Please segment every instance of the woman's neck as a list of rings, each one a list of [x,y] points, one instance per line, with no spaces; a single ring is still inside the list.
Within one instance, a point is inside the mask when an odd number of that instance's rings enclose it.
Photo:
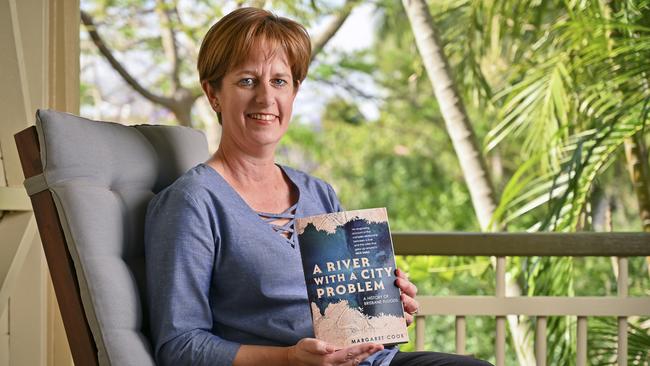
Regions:
[[[245,153],[238,149],[234,149],[225,144],[220,144],[217,151],[207,163],[214,168],[232,184],[239,186],[253,186],[275,180],[280,172],[274,161],[274,153],[254,156]]]
[[[283,212],[298,200],[298,193],[292,189],[289,179],[283,175],[282,171],[274,162],[273,155],[264,158],[246,155],[239,150],[230,150],[226,147],[220,146],[217,151],[206,163],[219,173],[253,210],[260,212]]]

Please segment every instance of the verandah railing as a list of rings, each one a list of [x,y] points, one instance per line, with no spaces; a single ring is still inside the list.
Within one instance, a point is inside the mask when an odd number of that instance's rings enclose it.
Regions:
[[[627,317],[632,316],[650,316],[650,296],[640,297],[628,297],[628,257],[639,256],[650,256],[650,233],[394,233],[393,238],[396,254],[401,255],[466,256],[496,256],[496,292],[494,296],[418,296],[420,307],[416,320],[416,334],[415,345],[417,350],[424,350],[425,328],[425,317],[434,315],[455,316],[455,339],[456,353],[465,354],[465,316],[492,316],[496,318],[496,342],[495,346],[496,366],[505,366],[506,315],[536,316],[535,355],[537,365],[546,365],[546,323],[549,316],[577,316],[577,326],[576,365],[582,366],[587,364],[587,318],[595,316],[609,316],[618,318],[617,361],[619,366],[627,366]],[[618,257],[618,296],[591,296],[569,297],[528,296],[508,297],[505,290],[506,258],[515,256],[593,256]]]

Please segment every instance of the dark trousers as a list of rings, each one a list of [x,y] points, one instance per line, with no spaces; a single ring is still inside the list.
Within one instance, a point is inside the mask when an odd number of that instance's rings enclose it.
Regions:
[[[398,352],[390,363],[390,366],[491,366],[491,364],[485,361],[466,356],[433,352]]]

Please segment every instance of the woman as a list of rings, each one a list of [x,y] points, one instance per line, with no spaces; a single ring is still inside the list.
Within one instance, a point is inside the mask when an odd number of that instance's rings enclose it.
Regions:
[[[376,344],[361,344],[338,350],[322,341],[314,339],[299,253],[293,233],[293,218],[342,210],[331,185],[304,173],[274,163],[275,147],[288,128],[296,94],[307,73],[311,50],[308,34],[301,25],[259,9],[243,8],[230,13],[212,27],[202,43],[198,63],[201,85],[223,127],[221,141],[217,151],[208,161],[193,168],[153,199],[147,213],[145,240],[150,321],[157,363],[164,365],[431,365],[436,363],[416,363],[428,357],[453,357],[439,354],[403,354]],[[411,323],[418,307],[415,297],[416,287],[398,270],[396,284],[401,289],[407,322]]]

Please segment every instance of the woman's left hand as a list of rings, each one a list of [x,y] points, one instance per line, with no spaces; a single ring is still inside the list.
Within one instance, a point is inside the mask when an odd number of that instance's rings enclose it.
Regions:
[[[408,326],[413,323],[415,315],[417,314],[419,307],[419,303],[415,299],[417,292],[417,287],[412,283],[411,283],[406,274],[401,269],[396,269],[395,273],[397,277],[395,284],[401,291],[401,299],[404,305],[405,317]]]

